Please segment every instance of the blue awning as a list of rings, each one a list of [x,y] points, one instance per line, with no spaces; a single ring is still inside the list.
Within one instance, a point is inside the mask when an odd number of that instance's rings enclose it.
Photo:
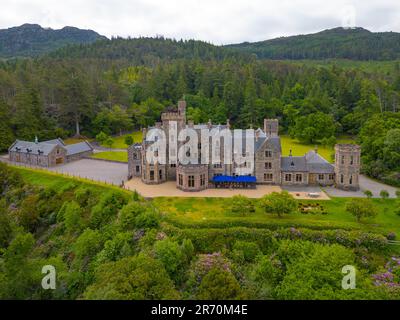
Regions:
[[[256,183],[256,177],[252,176],[234,176],[221,175],[217,176],[214,176],[212,180],[213,182],[218,183],[228,183],[226,182],[233,183]]]

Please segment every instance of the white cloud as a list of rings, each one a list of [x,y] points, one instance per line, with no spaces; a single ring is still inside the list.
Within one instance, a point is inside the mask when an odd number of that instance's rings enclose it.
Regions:
[[[263,40],[275,37],[315,32],[342,25],[343,17],[346,8],[354,8],[356,25],[375,31],[400,31],[400,2],[396,0],[338,0],[329,2],[314,0],[176,0],[70,0],[66,1],[44,0],[1,0],[0,29],[27,23],[38,23],[44,27],[59,28],[67,25],[94,30],[109,37],[117,35],[133,37],[163,35],[167,37],[187,39],[191,38],[204,40],[218,44]]]

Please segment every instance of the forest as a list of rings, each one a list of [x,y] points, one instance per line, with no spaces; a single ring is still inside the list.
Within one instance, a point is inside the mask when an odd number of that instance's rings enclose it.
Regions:
[[[399,63],[394,61],[381,72],[373,69],[343,66],[336,64],[323,66],[305,62],[277,61],[265,60],[198,41],[178,41],[161,38],[127,39],[117,38],[112,40],[101,40],[93,44],[69,46],[34,59],[13,59],[0,62],[0,150],[5,152],[15,138],[31,140],[37,135],[40,140],[77,135],[93,138],[101,132],[112,135],[139,129],[155,122],[163,110],[184,97],[187,102],[189,118],[197,122],[225,123],[228,118],[235,128],[262,127],[263,118],[274,117],[280,119],[281,131],[309,144],[334,144],[337,138],[344,135],[354,136],[363,148],[363,172],[393,185],[399,185],[400,129],[399,119],[400,70]],[[380,128],[372,137],[369,133],[371,128]]]

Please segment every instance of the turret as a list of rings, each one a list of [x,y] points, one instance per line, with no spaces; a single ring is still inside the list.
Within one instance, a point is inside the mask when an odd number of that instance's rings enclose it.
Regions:
[[[267,136],[267,137],[271,137],[278,136],[279,132],[279,123],[278,119],[264,119],[264,131]]]
[[[361,149],[359,145],[349,144],[336,144],[335,147],[335,183],[337,188],[345,190],[350,190],[354,191],[359,190],[359,178],[361,159],[360,160],[361,153]]]

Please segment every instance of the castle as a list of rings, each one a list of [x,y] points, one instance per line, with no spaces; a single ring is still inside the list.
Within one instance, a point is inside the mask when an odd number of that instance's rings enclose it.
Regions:
[[[226,164],[221,142],[220,151],[221,163],[214,164],[183,164],[179,162],[173,163],[169,161],[170,152],[166,155],[167,161],[163,164],[147,161],[146,152],[153,144],[154,140],[147,140],[146,135],[148,129],[156,128],[164,130],[167,142],[173,140],[170,131],[172,123],[178,133],[185,128],[190,128],[199,133],[202,129],[220,131],[226,129],[231,130],[229,121],[224,125],[215,125],[210,121],[206,124],[195,124],[191,121],[186,121],[186,101],[179,101],[176,109],[171,109],[161,114],[161,122],[157,122],[155,127],[150,127],[143,130],[143,140],[141,144],[134,144],[128,148],[128,162],[129,178],[138,177],[146,184],[158,184],[168,181],[176,181],[176,187],[184,191],[199,191],[211,187],[254,187],[258,184],[284,185],[309,185],[332,186],[346,190],[359,190],[360,152],[359,145],[345,144],[336,144],[335,149],[335,163],[331,164],[314,150],[310,151],[303,156],[292,156],[291,152],[288,156],[283,156],[279,134],[279,124],[277,119],[264,119],[264,128],[255,130],[254,139],[254,165],[251,173],[243,175],[241,166],[234,163]],[[188,150],[201,157],[201,142],[196,150]]]

